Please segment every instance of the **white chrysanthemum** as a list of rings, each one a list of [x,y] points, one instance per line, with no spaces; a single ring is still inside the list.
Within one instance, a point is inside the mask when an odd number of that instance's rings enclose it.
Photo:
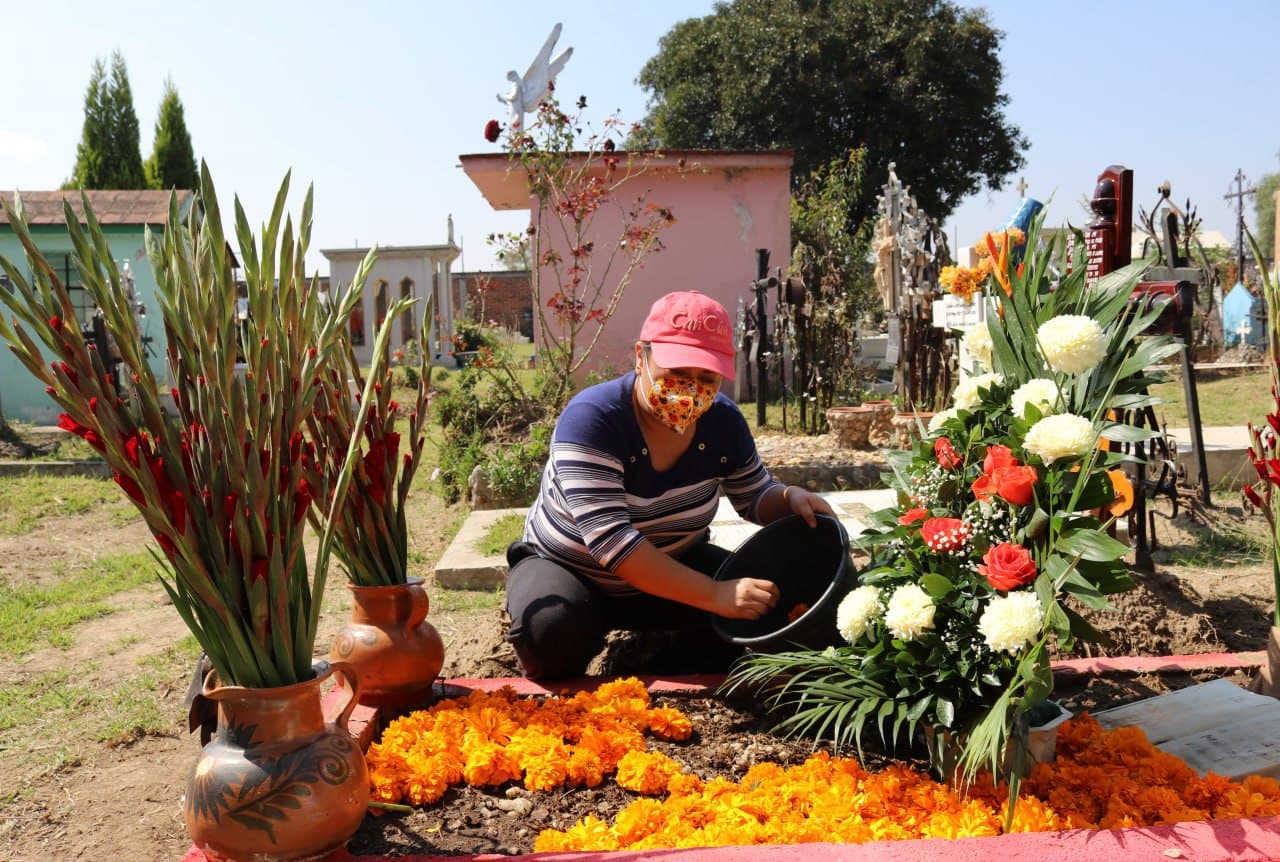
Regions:
[[[1051,369],[1058,373],[1079,374],[1099,364],[1107,356],[1107,340],[1102,328],[1092,318],[1082,315],[1059,315],[1046,322],[1039,328],[1038,339],[1043,354]]]
[[[1034,404],[1042,415],[1053,414],[1059,395],[1058,385],[1052,380],[1045,378],[1035,378],[1025,383],[1014,391],[1011,400],[1014,415],[1020,418],[1024,417],[1027,404]]]
[[[953,396],[954,406],[958,409],[973,409],[980,404],[980,398],[979,387],[987,389],[1003,383],[1004,379],[1002,375],[994,373],[985,373],[978,375],[963,377],[957,385]]]
[[[989,602],[978,623],[978,627],[990,649],[995,652],[1015,653],[1039,637],[1044,619],[1043,609],[1034,591],[1019,591],[1003,596],[996,596]]]
[[[902,640],[913,640],[926,630],[933,628],[936,605],[923,589],[916,585],[911,584],[898,587],[890,597],[885,615],[885,625],[895,638]]]
[[[865,635],[871,622],[878,618],[884,610],[879,598],[879,592],[875,587],[864,585],[850,592],[839,604],[836,614],[836,624],[839,632],[851,645]]]
[[[930,433],[934,433],[938,431],[945,422],[958,415],[958,409],[953,407],[937,412],[930,420],[927,427]]]
[[[978,362],[983,368],[992,368],[992,359],[993,345],[990,331],[985,320],[968,328],[962,338],[963,346],[970,356]]]
[[[1072,414],[1061,414],[1046,417],[1038,421],[1028,430],[1024,443],[1025,450],[1037,455],[1048,465],[1058,460],[1086,454],[1095,444],[1096,437],[1092,423],[1086,418]]]

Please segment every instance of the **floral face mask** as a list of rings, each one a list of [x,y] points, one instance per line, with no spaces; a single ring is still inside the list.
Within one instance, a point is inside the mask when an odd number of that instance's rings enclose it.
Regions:
[[[650,375],[648,402],[658,421],[682,436],[698,418],[709,410],[718,391],[718,387],[683,375],[667,374],[655,379]]]

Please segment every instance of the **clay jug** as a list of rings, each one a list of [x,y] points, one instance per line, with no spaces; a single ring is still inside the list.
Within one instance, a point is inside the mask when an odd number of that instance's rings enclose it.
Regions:
[[[264,862],[268,860],[318,860],[344,854],[346,842],[356,832],[366,812],[369,796],[369,779],[363,754],[347,730],[347,721],[356,704],[358,681],[354,670],[344,663],[315,662],[313,679],[292,685],[269,688],[219,686],[215,670],[206,677],[202,695],[218,705],[218,733],[203,750],[188,780],[184,809],[185,823],[196,847],[211,861]],[[346,679],[352,693],[333,722],[326,722],[321,709],[321,684],[335,672]]]
[[[354,597],[350,621],[338,632],[332,647],[329,659],[353,664],[360,677],[359,702],[364,705],[399,710],[418,708],[429,702],[432,685],[440,673],[444,660],[443,642],[436,628],[426,620],[430,602],[419,578],[409,578],[405,585],[365,586],[347,584]]]

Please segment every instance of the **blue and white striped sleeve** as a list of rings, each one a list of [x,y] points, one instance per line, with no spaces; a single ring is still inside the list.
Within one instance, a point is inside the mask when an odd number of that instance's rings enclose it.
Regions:
[[[559,419],[550,452],[565,505],[587,550],[602,568],[612,570],[644,540],[642,534],[632,525],[626,499],[621,455],[614,450],[618,436],[598,409],[590,405],[571,404]]]
[[[749,428],[741,414],[736,412],[731,432],[737,457],[734,468],[723,482],[723,490],[740,516],[754,523],[760,523],[757,511],[760,500],[771,487],[782,485],[767,472],[760,458]]]

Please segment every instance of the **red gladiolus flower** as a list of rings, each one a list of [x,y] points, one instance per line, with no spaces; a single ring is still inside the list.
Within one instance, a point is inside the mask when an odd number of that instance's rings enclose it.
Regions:
[[[898,519],[898,523],[902,525],[910,525],[928,517],[929,512],[926,508],[918,507],[905,511]]]
[[[117,471],[113,471],[113,479],[125,492],[134,503],[140,506],[145,504],[145,497],[141,488],[133,479]]]
[[[1252,484],[1243,486],[1243,494],[1247,501],[1257,508],[1262,509],[1264,506],[1264,501]]]
[[[983,557],[983,563],[978,565],[978,570],[995,590],[1009,591],[1033,582],[1037,575],[1036,567],[1029,552],[1024,546],[1004,542],[991,548]]]
[[[501,124],[495,119],[491,119],[486,124],[484,130],[484,136],[487,142],[493,143],[497,141],[500,136],[502,129]]]
[[[49,323],[52,329],[56,331],[61,330],[63,321],[60,317],[55,315],[49,319]]]
[[[925,520],[921,528],[921,536],[927,547],[937,552],[952,552],[961,550],[970,537],[970,532],[968,527],[962,520],[954,518],[940,518],[936,517]]]
[[[948,437],[941,437],[934,443],[934,450],[935,456],[940,466],[947,470],[955,469],[963,464],[963,459],[956,451]]]
[[[261,558],[256,558],[252,560],[250,569],[251,573],[252,580],[267,580],[269,573],[269,569],[268,560]]]
[[[58,427],[82,438],[93,448],[100,452],[105,452],[105,445],[97,431],[80,424],[69,415],[64,413],[59,415]]]
[[[177,549],[173,542],[165,535],[161,533],[155,533],[154,536],[158,544],[162,549],[169,560],[174,561],[177,555]]]

